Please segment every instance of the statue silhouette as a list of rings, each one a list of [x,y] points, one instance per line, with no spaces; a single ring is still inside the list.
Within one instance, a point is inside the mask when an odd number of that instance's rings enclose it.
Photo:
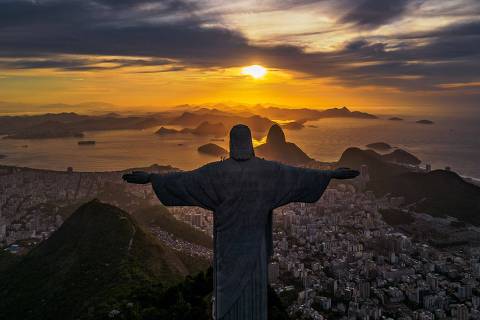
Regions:
[[[360,172],[344,168],[333,170],[319,170],[289,166],[255,157],[250,130],[246,125],[235,125],[230,132],[230,159],[211,163],[192,171],[170,173],[162,175],[139,172],[124,175],[123,179],[130,183],[144,184],[151,183],[156,195],[165,206],[197,206],[214,211],[214,315],[216,319],[267,320],[267,290],[268,274],[267,269],[268,259],[272,252],[272,210],[292,202],[315,202],[320,198],[331,179],[348,179],[356,177]]]

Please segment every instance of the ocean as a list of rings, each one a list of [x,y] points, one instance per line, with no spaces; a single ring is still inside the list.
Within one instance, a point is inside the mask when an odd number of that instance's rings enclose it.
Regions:
[[[392,121],[385,119],[366,120],[362,119],[324,119],[307,123],[305,128],[300,130],[284,130],[288,141],[296,143],[300,147],[310,156],[320,161],[330,162],[338,160],[345,149],[352,146],[364,148],[366,144],[377,142],[386,142],[395,147],[402,148],[414,154],[423,161],[423,165],[427,163],[431,164],[433,169],[449,167],[462,175],[480,179],[480,128],[478,119],[431,118],[436,123],[432,125],[417,124],[414,118],[407,118],[403,121]],[[78,139],[70,138],[39,140],[0,140],[0,154],[7,156],[0,160],[0,164],[20,166],[44,169],[65,170],[70,166],[76,171],[109,171],[148,166],[153,164],[170,165],[181,169],[188,170],[218,159],[215,157],[199,154],[196,149],[201,145],[210,142],[210,138],[187,135],[178,135],[161,137],[153,133],[159,128],[153,128],[146,130],[126,130],[86,132],[84,140],[96,140],[96,146],[78,146]],[[215,141],[216,144],[228,149],[228,137],[223,141]]]

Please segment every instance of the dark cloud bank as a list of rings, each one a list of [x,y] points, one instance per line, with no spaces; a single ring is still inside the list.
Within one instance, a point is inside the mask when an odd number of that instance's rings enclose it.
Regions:
[[[377,40],[361,39],[346,44],[343,49],[332,52],[306,53],[302,48],[287,45],[268,47],[253,45],[240,33],[220,27],[205,27],[211,17],[199,17],[196,6],[179,0],[164,1],[130,0],[80,0],[22,1],[0,0],[0,68],[6,69],[39,68],[54,68],[73,71],[106,69],[97,65],[99,59],[81,58],[70,58],[59,55],[72,54],[111,56],[132,56],[140,58],[130,59],[100,60],[111,64],[111,68],[130,66],[162,66],[171,71],[182,70],[186,67],[226,67],[243,65],[253,60],[259,61],[270,67],[282,68],[303,72],[313,77],[332,77],[344,85],[354,86],[373,85],[389,86],[405,90],[438,90],[440,84],[473,82],[480,81],[480,21],[466,21],[425,33],[400,35],[394,39]],[[418,6],[420,2],[409,0],[370,0],[356,1],[338,1],[339,23],[361,28],[372,29],[391,22],[405,14],[414,6]]]

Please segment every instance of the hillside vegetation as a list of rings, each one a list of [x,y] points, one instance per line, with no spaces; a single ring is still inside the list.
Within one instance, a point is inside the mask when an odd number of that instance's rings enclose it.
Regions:
[[[179,220],[172,216],[172,215],[165,206],[161,205],[145,208],[134,212],[132,215],[139,223],[149,227],[153,226],[158,227],[167,232],[172,234],[176,237],[191,243],[197,244],[208,248],[212,248],[212,239],[204,233]]]
[[[190,256],[188,265],[184,263],[182,257],[151,237],[125,212],[115,207],[96,201],[92,201],[82,206],[49,238],[18,262],[14,263],[0,274],[0,319],[95,319],[107,317],[107,313],[127,303],[131,303],[132,308],[138,308],[138,315],[147,312],[141,308],[138,292],[151,288],[163,289],[179,283],[194,270],[206,269],[208,262]]]

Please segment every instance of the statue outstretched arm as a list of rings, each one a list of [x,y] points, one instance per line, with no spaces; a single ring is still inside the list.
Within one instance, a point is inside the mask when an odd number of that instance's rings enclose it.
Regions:
[[[359,175],[358,171],[347,168],[340,168],[333,170],[322,170],[316,169],[295,167],[276,163],[277,169],[272,176],[276,177],[273,182],[273,209],[292,202],[301,202],[312,203],[318,201],[321,196],[326,189],[331,179],[352,179]]]
[[[135,171],[131,173],[123,175],[123,180],[129,183],[140,184],[151,184],[154,191],[157,196],[164,205],[171,206],[198,206],[210,210],[214,210],[218,203],[218,198],[214,188],[210,184],[208,172],[205,173],[206,168],[201,168],[191,171],[171,172],[163,174],[150,173],[141,171]]]

